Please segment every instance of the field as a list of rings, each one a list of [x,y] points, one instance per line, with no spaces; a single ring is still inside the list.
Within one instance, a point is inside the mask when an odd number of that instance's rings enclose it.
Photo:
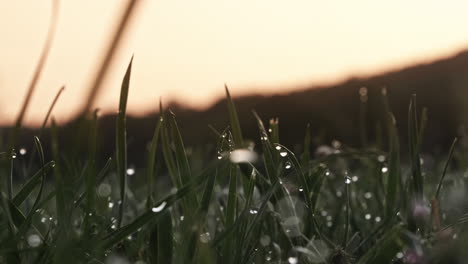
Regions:
[[[420,149],[427,120],[426,111],[418,109],[415,97],[411,98],[408,113],[408,124],[409,146],[400,145],[397,124],[387,104],[382,105],[387,113],[382,142],[371,143],[357,150],[336,140],[313,149],[311,142],[314,133],[304,123],[304,142],[300,151],[293,151],[281,144],[278,119],[264,123],[258,113],[252,113],[258,120],[259,140],[250,140],[243,137],[241,124],[227,86],[226,91],[227,100],[226,117],[231,125],[226,128],[211,128],[217,137],[216,149],[208,150],[202,146],[186,148],[183,141],[185,131],[179,131],[175,114],[161,106],[159,119],[155,121],[154,135],[148,149],[142,149],[147,159],[145,168],[134,168],[127,165],[126,104],[130,85],[131,63],[122,82],[119,112],[116,122],[115,154],[110,157],[100,157],[97,124],[100,118],[97,112],[83,116],[75,142],[59,146],[60,129],[52,119],[49,129],[48,115],[34,140],[34,148],[14,150],[20,129],[18,125],[10,140],[1,146],[2,182],[1,186],[0,251],[2,263],[281,263],[467,263],[468,234],[465,228],[468,218],[465,194],[466,170],[465,153],[456,138],[444,156],[422,157]],[[361,99],[366,101],[366,92],[361,90]],[[46,133],[51,140],[42,140]]]

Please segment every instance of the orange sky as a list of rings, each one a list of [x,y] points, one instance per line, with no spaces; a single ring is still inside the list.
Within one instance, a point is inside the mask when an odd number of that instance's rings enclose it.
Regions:
[[[128,109],[131,114],[143,114],[155,109],[160,96],[166,101],[174,99],[192,106],[205,107],[223,95],[224,82],[229,85],[234,96],[253,92],[286,92],[293,87],[339,81],[352,75],[372,74],[381,71],[449,55],[468,46],[467,20],[468,1],[415,0],[411,1],[397,0],[388,1],[362,0],[350,1],[286,0],[140,0],[142,2],[114,66],[97,103],[104,111],[117,111],[120,83],[131,54],[135,54],[131,83]],[[61,0],[58,29],[49,59],[26,116],[26,124],[38,124],[44,116],[51,101],[62,84],[68,86],[53,112],[57,119],[63,121],[72,116],[79,108],[109,36],[126,0]],[[46,36],[51,8],[50,0],[0,0],[0,34],[2,38],[0,45],[0,124],[14,122]]]

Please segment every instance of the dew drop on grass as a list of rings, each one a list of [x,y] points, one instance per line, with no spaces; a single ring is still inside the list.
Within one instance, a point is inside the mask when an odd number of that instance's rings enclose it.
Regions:
[[[285,169],[290,169],[292,167],[291,162],[287,161],[285,164]]]
[[[98,188],[98,195],[101,197],[107,197],[111,194],[112,190],[111,185],[106,183],[102,183],[104,184],[100,184]]]
[[[365,218],[366,220],[370,220],[371,218],[371,214],[367,213],[369,214],[365,214]]]
[[[370,192],[366,192],[364,195],[364,198],[369,199],[373,198],[372,197],[372,194]]]
[[[352,176],[352,180],[353,182],[357,182],[359,178],[358,176]]]
[[[324,210],[322,210],[321,213],[321,215],[325,217],[326,216],[328,215],[328,212]]]
[[[402,259],[404,256],[405,255],[401,252],[399,252],[396,254],[396,258],[398,259]]]
[[[154,207],[152,208],[152,212],[157,213],[162,211],[165,207],[167,203],[164,200],[161,204],[156,207]]]
[[[326,227],[332,227],[333,223],[332,225],[332,222],[328,221],[326,225],[328,226]]]
[[[379,162],[385,162],[385,158],[386,159],[384,155],[379,155],[377,159]]]
[[[305,190],[301,187],[299,187],[298,191],[301,192],[303,192]]]
[[[19,151],[20,155],[26,155],[27,151],[25,148],[21,148]]]
[[[276,148],[275,146],[276,150],[280,151],[281,150],[281,146],[276,146]]]
[[[16,159],[17,155],[16,152],[12,151],[11,153],[11,157],[12,159]]]
[[[181,216],[180,217],[180,221],[184,221],[185,216],[183,215]]]
[[[29,246],[34,247],[38,247],[42,242],[41,238],[36,234],[31,234],[33,235],[28,236],[27,241]]]
[[[130,176],[134,175],[135,173],[135,169],[133,168],[128,168],[126,171],[127,175]]]
[[[200,234],[200,241],[203,243],[208,243],[211,239],[210,233],[209,232],[205,232],[205,233]]]
[[[350,177],[348,176],[345,177],[345,182],[346,184],[350,184],[352,182]]]
[[[342,197],[342,195],[343,195],[341,191],[337,191],[336,194],[337,197]]]
[[[379,223],[380,221],[381,223],[381,218],[382,217],[379,216],[375,217],[375,222]]]
[[[288,263],[293,264],[297,264],[298,262],[298,258],[296,257],[289,257],[288,259]]]
[[[285,157],[289,154],[285,151],[281,151],[280,154],[281,157]]]
[[[382,167],[381,172],[383,173],[387,173],[388,172],[388,168],[386,167]]]
[[[114,204],[113,202],[109,202],[108,204],[108,208],[113,208]]]
[[[256,215],[254,214],[258,214],[258,210],[256,209],[250,209],[249,213],[250,211],[250,214]]]

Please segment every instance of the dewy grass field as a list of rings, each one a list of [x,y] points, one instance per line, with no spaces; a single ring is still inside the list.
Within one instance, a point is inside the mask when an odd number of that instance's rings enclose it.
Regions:
[[[463,154],[456,146],[456,139],[444,159],[437,161],[436,171],[427,171],[419,153],[426,121],[426,110],[419,116],[415,97],[411,98],[408,112],[409,146],[400,146],[395,120],[386,103],[386,93],[382,93],[383,106],[388,114],[385,122],[387,143],[370,145],[362,149],[349,148],[336,141],[330,146],[323,145],[311,153],[311,132],[307,127],[301,152],[295,153],[281,144],[277,120],[271,120],[267,128],[256,112],[261,147],[244,138],[233,101],[226,86],[228,128],[218,130],[211,128],[218,139],[216,150],[209,153],[190,152],[184,147],[183,136],[187,131],[179,131],[175,115],[162,107],[149,148],[145,150],[147,161],[146,168],[127,168],[126,135],[126,105],[130,84],[131,62],[122,84],[116,128],[115,156],[99,157],[98,113],[81,120],[76,142],[59,146],[60,129],[53,121],[50,130],[42,129],[34,139],[34,149],[11,151],[14,142],[1,146],[6,151],[1,154],[2,161],[0,255],[3,263],[299,263],[467,263],[468,234],[465,227],[468,221]],[[43,151],[42,131],[50,134],[50,152]],[[458,172],[451,172],[452,163],[458,164]]]

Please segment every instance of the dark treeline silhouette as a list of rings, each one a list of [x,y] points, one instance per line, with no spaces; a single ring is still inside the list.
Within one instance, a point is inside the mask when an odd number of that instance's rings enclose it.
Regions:
[[[407,120],[408,106],[412,94],[417,94],[418,108],[427,107],[429,119],[424,139],[423,149],[433,152],[446,151],[453,137],[461,133],[460,128],[465,122],[468,115],[468,108],[465,103],[467,95],[468,75],[468,50],[452,57],[431,63],[417,65],[400,70],[381,74],[368,78],[359,78],[351,79],[333,87],[311,87],[305,90],[283,95],[255,95],[239,97],[232,91],[245,137],[259,142],[258,128],[251,110],[255,110],[267,123],[269,118],[279,118],[281,142],[290,147],[302,142],[308,122],[317,144],[328,144],[335,138],[348,146],[362,146],[362,134],[360,121],[361,105],[359,90],[362,86],[368,88],[368,98],[365,108],[365,133],[368,144],[372,145],[379,136],[379,128],[385,130],[385,117],[381,89],[386,86],[390,108],[395,115],[402,142],[402,148],[406,151]],[[225,100],[220,100],[208,109],[201,111],[186,108],[179,104],[172,103],[168,106],[175,114],[185,142],[189,146],[216,144],[217,138],[208,125],[212,126],[221,131],[228,126],[228,114]],[[137,163],[143,161],[147,144],[151,139],[158,116],[158,113],[142,118],[128,117],[127,127],[129,157]],[[100,150],[105,155],[112,155],[115,143],[115,116],[104,116],[99,119]],[[65,146],[76,132],[75,126],[76,120],[61,128],[61,140]],[[30,142],[34,131],[26,129],[22,134],[23,142]],[[381,134],[385,142],[385,133]]]

